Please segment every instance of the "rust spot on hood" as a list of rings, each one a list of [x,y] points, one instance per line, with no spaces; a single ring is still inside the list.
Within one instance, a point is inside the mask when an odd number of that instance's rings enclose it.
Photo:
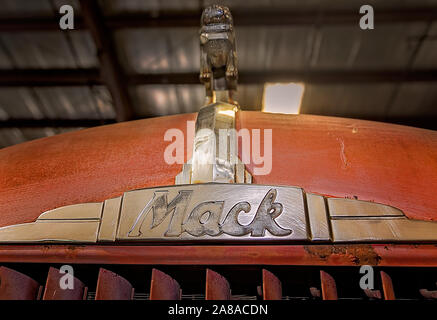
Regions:
[[[305,251],[310,254],[314,258],[316,258],[322,261],[332,261],[337,260],[340,258],[349,260],[352,264],[359,265],[371,265],[375,266],[379,264],[381,257],[377,254],[372,246],[362,244],[364,245],[312,245],[304,246]]]

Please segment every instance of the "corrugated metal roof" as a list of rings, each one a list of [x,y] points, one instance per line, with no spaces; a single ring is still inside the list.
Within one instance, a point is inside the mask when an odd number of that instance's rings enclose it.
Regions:
[[[374,30],[368,31],[364,31],[354,26],[327,26],[323,27],[318,30],[314,40],[315,42],[313,54],[311,61],[311,67],[343,69],[349,68],[356,69],[397,69],[405,67],[413,51],[418,39],[426,30],[426,23],[399,23],[387,25],[379,25]]]
[[[338,26],[310,27],[303,26],[265,27],[241,27],[236,30],[239,71],[290,70],[298,70],[308,68],[360,69],[401,68],[405,66],[410,57],[418,38],[423,34],[426,28],[426,23],[382,25],[376,29],[369,32],[361,30],[355,26]],[[129,70],[139,73],[180,72],[195,71],[199,70],[199,55],[198,30],[193,28],[147,29],[121,30],[116,33],[117,43]],[[432,45],[433,41],[428,41],[427,46]],[[421,52],[430,52],[422,48]]]
[[[0,56],[4,57],[2,69],[10,69],[14,68],[23,69],[30,68],[39,69],[62,68],[89,68],[98,66],[98,62],[96,56],[96,48],[88,32],[82,31],[76,31],[69,33],[46,31],[40,31],[29,33],[25,32],[5,33],[0,33]]]
[[[154,73],[177,72],[198,71],[200,58],[198,35],[198,29],[194,28],[166,28],[164,29],[137,29],[119,30],[115,32],[115,36],[119,52],[126,69],[133,73]]]
[[[386,107],[389,102],[391,94],[395,87],[394,84],[387,83],[385,84],[356,84],[342,85],[338,84],[332,85],[306,85],[301,108],[301,113],[327,115],[348,117],[355,118],[366,117],[376,118],[385,116]]]
[[[205,96],[204,89],[201,85],[150,85],[146,86],[137,86],[135,92],[135,96],[138,102],[136,104],[138,109],[137,110],[139,116],[159,116],[172,114],[197,112],[203,104]]]
[[[110,95],[106,88],[102,86],[96,86],[94,87],[57,87],[27,88],[23,87],[19,88],[0,88],[0,111],[4,118],[27,119],[41,119],[45,118],[52,119],[110,119],[115,117]]]
[[[143,85],[136,87],[135,94],[138,115],[141,117],[150,116],[158,116],[182,113],[187,113],[198,112],[203,105],[205,100],[205,88],[201,85]],[[243,101],[246,103],[241,107],[246,110],[260,110],[261,106],[263,87],[262,85],[239,85],[235,98],[238,102]]]
[[[437,24],[435,21],[431,27],[428,37],[424,40],[422,45],[419,51],[416,59],[414,63],[414,67],[419,68],[428,68],[437,67]]]
[[[1,3],[0,18],[5,17],[29,17],[54,16],[54,11],[59,8],[63,5],[71,5],[74,9],[75,13],[80,14],[80,6],[77,0],[12,0],[2,0]]]
[[[100,4],[105,14],[109,15],[121,13],[132,12],[146,12],[164,10],[194,10],[199,8],[199,0],[186,0],[182,1],[178,0],[150,0],[146,1],[138,0],[114,0],[99,0]]]
[[[387,116],[396,117],[406,117],[411,116],[428,117],[437,116],[437,83],[419,83],[406,83],[401,85],[399,92]]]
[[[413,54],[418,51],[411,68],[437,68],[437,22],[432,25],[426,38],[416,51],[420,41],[428,27],[428,21],[401,23],[379,24],[376,16],[376,29],[367,31],[360,30],[357,25],[315,25],[276,26],[238,26],[236,30],[239,72],[260,71],[314,70],[406,70]],[[307,113],[370,118],[421,116],[437,116],[435,83],[418,83],[397,84],[390,83],[360,84],[306,84],[301,111]],[[115,42],[121,62],[127,73],[149,74],[158,73],[198,72],[200,57],[197,26],[174,28],[156,28],[120,29],[115,31]],[[0,120],[10,118],[25,119],[106,119],[116,117],[109,91],[103,86],[82,86],[78,87],[22,87],[0,88]],[[98,68],[97,50],[90,33],[84,29],[66,32],[56,31],[0,32],[0,69]],[[195,0],[179,1],[99,0],[100,5],[107,16],[123,13],[148,12],[157,13],[168,10],[196,10],[213,3],[221,3],[242,11],[249,7],[253,9],[288,8],[321,12],[325,10],[357,10],[363,3],[357,0],[326,1],[318,0],[301,1],[293,0],[216,1],[212,0],[201,1]],[[197,111],[204,102],[204,88],[200,85],[163,85],[132,86],[130,90],[134,103],[135,113],[139,116],[154,116]],[[35,16],[55,17],[57,8],[64,4],[74,5],[76,16],[80,15],[79,1],[43,0],[2,0],[0,18]],[[237,100],[244,109],[257,110],[261,109],[263,84],[238,86]],[[15,129],[1,129],[0,147],[46,134],[51,131],[36,129],[30,131]],[[365,3],[381,8],[437,6],[437,0],[394,0],[378,1],[370,0]]]
[[[337,9],[354,10],[365,4],[380,8],[406,7],[431,6],[437,4],[437,0],[368,0],[364,2],[361,0],[337,0],[333,1],[319,0],[252,0],[248,1],[236,0],[186,0],[182,1],[178,0],[100,0],[99,2],[105,13],[109,15],[114,14],[134,12],[145,12],[165,10],[200,10],[207,6],[215,4],[225,5],[233,9],[251,9],[255,8],[262,9],[278,8],[308,10],[333,10]]]

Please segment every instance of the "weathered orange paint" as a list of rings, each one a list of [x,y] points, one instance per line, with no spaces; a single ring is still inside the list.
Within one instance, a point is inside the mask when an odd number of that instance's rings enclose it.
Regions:
[[[271,174],[264,176],[253,176],[254,183],[299,186],[310,192],[336,197],[356,198],[391,205],[400,209],[410,218],[428,220],[437,220],[437,199],[435,193],[437,189],[437,132],[428,130],[376,122],[323,116],[271,114],[256,112],[240,112],[238,126],[250,130],[259,128],[272,129],[273,141],[273,162]],[[248,165],[248,171],[253,172],[255,165],[252,163]]]
[[[0,150],[0,226],[34,221],[42,212],[58,207],[77,203],[99,201],[118,196],[126,191],[140,188],[174,184],[174,177],[181,169],[181,164],[168,165],[164,160],[164,150],[171,143],[164,141],[165,131],[169,128],[175,128],[186,132],[186,121],[195,120],[196,114],[181,115],[141,120],[93,128],[40,139],[6,148]]]
[[[349,119],[303,115],[279,115],[256,112],[238,112],[237,128],[273,129],[273,167],[269,176],[252,175],[254,183],[299,186],[310,192],[331,196],[357,198],[391,205],[403,210],[407,216],[414,219],[437,220],[437,202],[434,194],[437,189],[437,132],[395,125]],[[166,129],[176,128],[186,132],[186,121],[195,121],[196,114],[182,115],[149,119],[83,130],[29,142],[0,150],[0,226],[34,221],[43,211],[75,203],[99,201],[118,196],[126,191],[140,188],[174,184],[174,176],[181,171],[181,164],[167,165],[164,160],[164,150],[171,143],[163,140]],[[176,246],[117,246],[99,245],[77,246],[51,245],[1,245],[0,262],[24,262],[158,264],[258,264],[329,265],[360,265],[437,266],[437,247],[433,245],[316,245]],[[255,165],[251,163],[246,168],[253,174]]]
[[[357,244],[345,246],[340,250],[336,250],[337,245],[332,245],[332,252],[321,256],[315,254],[318,245],[305,246],[301,245],[234,245],[230,246],[220,245],[208,245],[200,246],[196,245],[170,246],[142,246],[83,245],[2,245],[0,252],[0,262],[30,262],[59,263],[112,264],[176,265],[306,265],[329,266],[358,266],[367,264],[377,266],[433,267],[437,267],[437,247],[433,245],[370,245],[361,245]],[[363,246],[367,248],[360,250]]]
[[[253,176],[254,183],[265,184],[292,185],[303,187],[306,191],[337,197],[347,197],[378,202],[398,207],[410,218],[430,220],[437,219],[437,204],[434,193],[437,188],[437,132],[427,130],[381,123],[341,118],[301,115],[281,115],[256,112],[239,112],[237,127],[250,129],[267,128],[273,129],[273,164],[271,174],[264,176]],[[181,165],[167,165],[164,160],[164,151],[170,142],[164,141],[164,132],[170,128],[176,128],[186,132],[186,121],[195,121],[196,114],[185,114],[130,122],[88,129],[32,141],[0,150],[0,226],[33,221],[44,211],[65,205],[83,202],[99,201],[120,195],[125,191],[139,188],[174,184],[174,176],[181,170]],[[247,169],[253,173],[255,165],[250,162]]]

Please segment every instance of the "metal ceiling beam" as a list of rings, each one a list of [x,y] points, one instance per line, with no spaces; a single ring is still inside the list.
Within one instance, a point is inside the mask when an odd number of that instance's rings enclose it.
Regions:
[[[353,71],[349,70],[345,71],[336,70],[314,71],[300,71],[292,70],[288,71],[248,72],[241,71],[239,75],[238,84],[263,84],[266,82],[296,82],[328,84],[337,83],[347,84],[360,83],[403,82],[412,82],[416,81],[431,82],[437,82],[437,69],[423,69],[409,72],[392,70],[358,71]],[[128,82],[133,85],[160,84],[199,84],[198,73],[170,73],[168,74],[143,74],[131,75]]]
[[[364,70],[348,70],[344,71],[335,69],[337,70],[311,71],[293,71],[289,72],[285,71],[263,73],[263,72],[242,73],[239,77],[239,83],[252,84],[271,82],[300,82],[318,84],[326,84],[339,83],[343,84],[366,83],[397,82],[412,82],[416,81],[431,82],[437,81],[437,69],[422,69],[409,72],[393,70],[376,70],[372,71]]]
[[[359,14],[359,7],[355,10],[327,10],[323,12],[316,10],[302,10],[280,9],[260,9],[232,10],[232,13],[235,26],[274,26],[313,25],[316,23],[319,25],[331,25],[352,24],[357,26],[362,15]],[[123,28],[188,27],[199,27],[200,21],[201,11],[181,11],[150,13],[136,13],[112,16],[107,18],[107,23],[109,27],[118,29]],[[392,23],[437,20],[437,7],[424,7],[422,8],[413,8],[379,9],[375,8],[375,17],[376,23]]]
[[[413,70],[415,62],[423,46],[424,42],[428,37],[432,29],[434,23],[431,20],[427,25],[425,29],[423,34],[419,37],[417,42],[410,56],[404,69],[406,73],[407,71]],[[396,83],[396,85],[390,96],[388,101],[385,107],[385,114],[388,115],[395,104],[396,99],[401,91],[401,83]]]
[[[24,69],[19,70],[0,70],[0,86],[64,86],[97,85],[103,83],[98,69],[45,69],[47,70],[39,69]]]
[[[117,121],[122,121],[129,120],[134,113],[124,74],[116,53],[116,49],[112,35],[110,31],[105,25],[104,18],[97,2],[97,1],[80,0],[81,8],[85,23],[88,27],[96,45],[97,53],[100,63],[100,69],[101,75],[111,94],[115,108]]]
[[[56,30],[60,30],[59,23],[59,19],[55,18],[45,17],[29,17],[23,18],[17,17],[19,18],[4,18],[0,19],[0,32],[16,32],[35,31]],[[74,25],[75,29],[84,29],[85,27],[82,18],[75,17],[74,21]]]
[[[313,25],[317,22],[320,25],[352,24],[357,25],[361,16],[358,10],[327,10],[323,12],[315,10],[268,9],[258,10],[251,9],[243,10],[232,10],[232,12],[236,26],[264,26],[273,25],[277,26],[292,25]],[[137,13],[109,16],[104,18],[107,27],[116,29],[123,28],[134,28],[199,27],[201,11],[195,10],[187,11],[165,11],[149,13]],[[375,6],[375,17],[376,23],[393,23],[437,20],[437,7],[398,8],[392,9],[379,9]],[[42,18],[6,18],[0,19],[0,31],[8,31],[59,30],[58,20],[54,18]],[[75,29],[81,29],[87,27],[87,23],[80,17],[75,17]]]
[[[6,120],[0,120],[0,128],[22,128],[20,129],[29,128],[72,128],[89,127],[93,127],[101,125],[112,124],[117,121],[114,119],[10,119]]]
[[[339,83],[344,84],[362,83],[403,82],[437,82],[437,69],[420,69],[407,72],[403,70],[383,70],[367,71],[359,70],[355,71],[351,70],[342,71],[338,70],[310,71],[303,71],[289,70],[291,71],[246,72],[242,71],[239,75],[239,84],[262,84],[266,82],[299,82],[325,84]],[[97,69],[49,69],[47,70],[4,70],[0,71],[0,87],[21,86],[59,86],[92,85],[104,84],[104,79],[102,79]],[[124,76],[124,86],[128,85],[175,84],[200,84],[197,71],[187,73],[140,74]]]

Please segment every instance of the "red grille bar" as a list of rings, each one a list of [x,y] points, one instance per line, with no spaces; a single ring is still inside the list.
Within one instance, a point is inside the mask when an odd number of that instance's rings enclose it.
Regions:
[[[324,271],[320,271],[321,286],[322,296],[323,300],[338,300],[336,284],[334,278],[330,275]]]
[[[179,283],[169,275],[157,269],[146,266],[117,266],[117,274],[96,265],[72,265],[76,274],[81,276],[81,280],[73,277],[74,289],[61,289],[61,282],[64,275],[57,269],[46,264],[11,265],[0,267],[0,299],[34,299],[55,300],[108,299],[119,300],[134,299],[143,300],[147,299],[156,300],[204,299],[211,300],[279,300],[310,299],[339,300],[337,292],[341,291],[341,300],[383,299],[388,300],[400,299],[405,300],[437,299],[437,290],[433,290],[435,283],[435,269],[411,268],[395,268],[380,270],[381,281],[376,281],[376,289],[360,289],[360,277],[359,268],[350,269],[327,268],[322,271],[316,267],[304,268],[293,266],[268,266],[269,269],[235,266],[214,266],[220,273],[207,268],[196,266],[165,266],[165,270],[180,280],[187,290],[183,297]],[[97,279],[97,289],[88,293],[86,285],[96,283]],[[197,276],[206,271],[206,284]],[[133,283],[141,290],[134,295]],[[150,288],[147,282],[147,274],[151,275]],[[231,295],[230,283],[232,283],[234,294]],[[45,282],[45,290],[38,284]],[[259,276],[262,276],[262,285],[259,285]],[[399,286],[395,296],[394,286]],[[126,279],[118,274],[129,275]]]
[[[227,280],[222,276],[216,272],[215,272],[207,268],[206,273],[206,291],[205,300],[231,300],[231,293],[230,286]]]
[[[382,271],[380,273],[381,277],[382,287],[383,287],[384,299],[387,300],[396,300],[395,295],[392,280],[390,276],[386,273]]]
[[[78,279],[74,277],[73,280],[73,288],[61,289],[60,282],[63,275],[58,269],[51,267],[50,266],[46,282],[45,289],[43,296],[43,300],[81,300],[86,299],[87,289],[83,283]]]
[[[182,291],[178,282],[168,275],[163,272],[159,270],[154,268],[152,271],[152,275],[150,293],[150,300],[181,300]]]
[[[102,268],[100,268],[97,285],[95,300],[130,300],[133,298],[134,290],[131,284],[125,279],[117,274]]]
[[[41,292],[42,288],[36,281],[26,275],[11,269],[2,266],[0,269],[0,300],[31,300],[40,299]]]
[[[262,270],[263,286],[263,299],[266,300],[281,300],[282,296],[282,286],[281,282],[274,274],[269,271],[265,269]]]

